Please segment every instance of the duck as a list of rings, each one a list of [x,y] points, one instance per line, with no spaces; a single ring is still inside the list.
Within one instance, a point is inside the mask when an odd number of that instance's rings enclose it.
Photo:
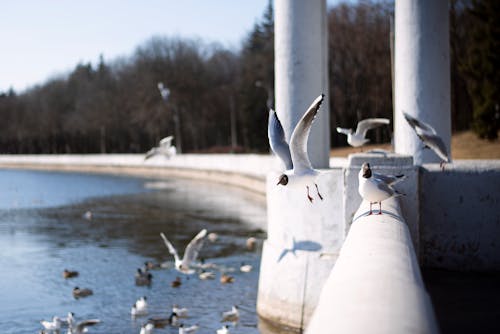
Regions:
[[[136,273],[135,276],[135,284],[138,286],[149,286],[152,282],[153,275],[147,271],[144,271],[140,268],[138,268]]]
[[[173,287],[177,287],[181,286],[182,282],[180,277],[178,275],[175,280],[171,282],[171,286]]]
[[[229,283],[233,283],[234,281],[234,277],[226,274],[224,273],[223,273],[220,278],[220,282],[223,284]]]
[[[63,278],[65,278],[65,279],[77,277],[79,274],[79,272],[77,271],[71,271],[67,269],[64,269],[63,274]]]
[[[73,293],[74,298],[79,298],[86,297],[92,295],[93,295],[93,291],[91,289],[85,288],[82,289],[77,286],[77,287],[74,288],[72,293]]]
[[[178,327],[178,318],[176,313],[172,312],[169,317],[165,318],[159,317],[150,318],[149,317],[148,322],[153,324],[155,328],[163,328],[168,325],[176,327],[177,325]]]

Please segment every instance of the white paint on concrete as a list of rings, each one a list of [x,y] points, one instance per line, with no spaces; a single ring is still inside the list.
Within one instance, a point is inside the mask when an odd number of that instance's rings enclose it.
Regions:
[[[258,314],[266,319],[300,329],[307,323],[318,300],[321,287],[334,263],[345,236],[345,228],[342,216],[342,168],[323,170],[317,180],[318,187],[324,200],[315,199],[311,204],[306,196],[306,188],[302,191],[276,185],[280,172],[269,173],[267,181],[268,238],[265,242],[261,261],[257,307]]]
[[[383,334],[416,333],[439,333],[432,305],[423,283],[409,232],[396,199],[392,198],[383,202],[387,214],[367,216],[370,204],[364,201],[355,215],[354,221],[334,267],[323,288],[318,305],[305,333],[317,334],[337,332],[342,333],[379,333]]]
[[[394,122],[394,140],[396,153],[412,155],[416,165],[441,161],[431,150],[422,150],[422,144],[404,118],[402,111],[433,126],[444,142],[449,152],[451,140],[450,80],[449,41],[449,16],[447,0],[421,0],[417,1],[409,0],[397,0],[395,4],[395,99]]]
[[[275,0],[275,81],[276,111],[284,129],[287,140],[289,141],[293,130],[307,108],[320,93],[325,94],[325,99],[311,130],[308,149],[311,162],[315,168],[328,168],[330,144],[329,105],[328,82],[326,11],[326,0],[293,1],[285,0]]]

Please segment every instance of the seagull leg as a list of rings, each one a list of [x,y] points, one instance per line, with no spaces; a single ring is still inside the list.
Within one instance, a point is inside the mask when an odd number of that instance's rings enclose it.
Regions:
[[[310,202],[313,203],[313,198],[310,196],[309,191],[309,186],[306,186],[307,190],[307,196]]]
[[[381,202],[379,202],[379,215],[382,215],[381,204]]]
[[[317,193],[320,199],[323,200],[323,198],[319,191],[318,186],[315,182],[315,186],[317,190]]]
[[[440,167],[443,172],[445,169],[445,161],[444,160],[440,162]]]
[[[370,202],[370,211],[368,215],[372,215],[372,202]]]

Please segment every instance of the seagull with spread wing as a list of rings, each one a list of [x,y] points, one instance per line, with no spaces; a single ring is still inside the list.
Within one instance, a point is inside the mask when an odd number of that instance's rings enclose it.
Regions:
[[[163,240],[169,251],[169,253],[173,255],[175,260],[175,268],[180,272],[186,274],[191,274],[196,273],[194,269],[189,268],[190,264],[195,261],[203,245],[205,238],[207,234],[207,230],[203,229],[192,239],[186,247],[183,258],[181,260],[176,250],[169,241],[163,233],[160,234]]]
[[[162,155],[166,157],[167,158],[169,158],[177,153],[176,147],[172,145],[173,136],[169,136],[160,140],[158,147],[154,147],[147,152],[144,160],[146,160],[154,156],[158,155]]]
[[[416,134],[423,143],[425,148],[429,148],[433,150],[442,160],[440,164],[441,167],[444,168],[444,164],[452,161],[448,154],[446,146],[441,138],[437,134],[434,128],[428,124],[415,118],[404,112],[403,113],[404,117],[409,124],[414,130]]]
[[[358,122],[356,130],[344,128],[337,127],[337,132],[347,135],[347,140],[348,144],[354,147],[359,147],[369,142],[370,140],[366,138],[366,134],[368,130],[384,125],[389,124],[391,120],[384,118],[370,118]]]
[[[307,198],[312,204],[313,198],[310,194],[310,186],[314,183],[319,199],[324,200],[315,181],[319,172],[312,167],[307,150],[307,143],[312,124],[322,103],[324,98],[324,94],[316,98],[296,125],[292,133],[289,146],[286,141],[284,131],[275,111],[271,109],[269,113],[268,134],[269,142],[272,150],[282,161],[285,165],[286,171],[280,175],[277,185],[297,187],[305,187],[307,190]]]

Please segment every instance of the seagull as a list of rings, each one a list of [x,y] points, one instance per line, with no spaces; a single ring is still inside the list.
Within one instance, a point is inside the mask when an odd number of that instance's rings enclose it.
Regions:
[[[182,324],[180,324],[179,329],[179,334],[185,334],[194,333],[198,330],[199,326],[197,325],[193,325],[189,327],[184,327],[184,325]]]
[[[217,233],[211,232],[213,233],[209,233],[207,237],[209,241],[213,243],[214,242],[218,239],[218,237]]]
[[[175,268],[180,272],[186,274],[191,274],[195,273],[195,270],[189,268],[191,262],[195,261],[197,257],[199,252],[203,245],[205,236],[207,235],[207,230],[203,229],[192,239],[186,247],[182,260],[180,259],[178,254],[176,250],[169,241],[163,233],[160,234],[163,240],[169,251],[169,253],[173,255],[175,260]]]
[[[56,316],[54,316],[52,321],[45,321],[47,320],[40,321],[41,325],[43,326],[45,330],[52,331],[58,331],[61,327],[61,323],[62,323],[60,318]]]
[[[442,160],[440,163],[440,167],[444,169],[444,164],[452,161],[448,154],[446,146],[441,138],[437,134],[434,128],[428,124],[418,120],[415,118],[404,112],[403,113],[406,120],[416,133],[416,134],[423,143],[425,148],[429,148],[433,150],[438,156]]]
[[[372,209],[372,203],[379,203],[379,214],[382,214],[381,205],[381,201],[382,201],[391,197],[403,195],[396,190],[388,183],[380,179],[374,177],[370,167],[369,163],[364,163],[362,166],[358,176],[359,184],[358,189],[359,193],[363,199],[370,202],[370,211],[369,215],[373,214]]]
[[[296,125],[292,133],[289,146],[286,142],[284,131],[275,111],[271,109],[269,113],[268,134],[269,142],[272,150],[283,162],[286,169],[284,173],[280,175],[277,185],[300,187],[306,186],[307,192],[307,198],[312,203],[313,199],[310,195],[309,185],[314,184],[319,198],[323,200],[315,181],[319,172],[312,168],[307,151],[307,143],[312,123],[315,118],[324,98],[324,94],[316,98]]]
[[[141,316],[146,315],[148,312],[148,308],[147,299],[146,297],[142,297],[136,301],[132,307],[131,312],[132,317]]]
[[[216,333],[219,334],[230,334],[229,327],[228,325],[224,325],[221,329],[218,329]]]
[[[67,334],[80,334],[87,333],[88,329],[87,328],[88,326],[92,326],[101,322],[99,319],[88,319],[90,320],[85,320],[80,322],[74,326],[69,326]]]
[[[249,251],[253,251],[255,248],[257,243],[257,239],[254,237],[249,237],[246,241],[246,246]]]
[[[368,130],[378,127],[382,125],[390,124],[390,120],[385,118],[370,118],[358,122],[357,127],[355,132],[351,129],[337,127],[337,132],[347,135],[347,140],[348,144],[354,147],[359,147],[371,141],[365,137]]]
[[[146,154],[144,160],[147,160],[152,157],[158,155],[162,155],[166,157],[167,158],[169,158],[177,153],[176,148],[176,147],[172,145],[173,136],[168,136],[159,141],[159,145],[156,147],[151,148]]]
[[[67,279],[68,278],[73,278],[78,276],[79,275],[78,271],[71,271],[67,269],[64,269],[63,274],[63,278]]]
[[[93,291],[90,289],[85,288],[83,289],[78,288],[80,287],[75,287],[73,290],[73,294],[74,298],[78,298],[85,297],[89,296],[93,294]]]
[[[247,273],[251,271],[253,267],[249,264],[241,263],[240,270],[242,272],[243,272]]]
[[[205,271],[203,268],[200,274],[199,273],[199,278],[202,280],[211,280],[215,279],[215,273],[211,271]]]
[[[231,310],[223,312],[222,315],[222,322],[237,322],[239,319],[239,314],[238,307],[235,305],[233,305]]]
[[[153,333],[154,325],[153,323],[149,323],[149,322],[147,323],[142,325],[141,327],[140,334],[151,334]]]
[[[182,308],[180,307],[176,304],[174,304],[172,308],[172,314],[176,314],[176,316],[180,318],[184,318],[188,317],[188,308]]]

